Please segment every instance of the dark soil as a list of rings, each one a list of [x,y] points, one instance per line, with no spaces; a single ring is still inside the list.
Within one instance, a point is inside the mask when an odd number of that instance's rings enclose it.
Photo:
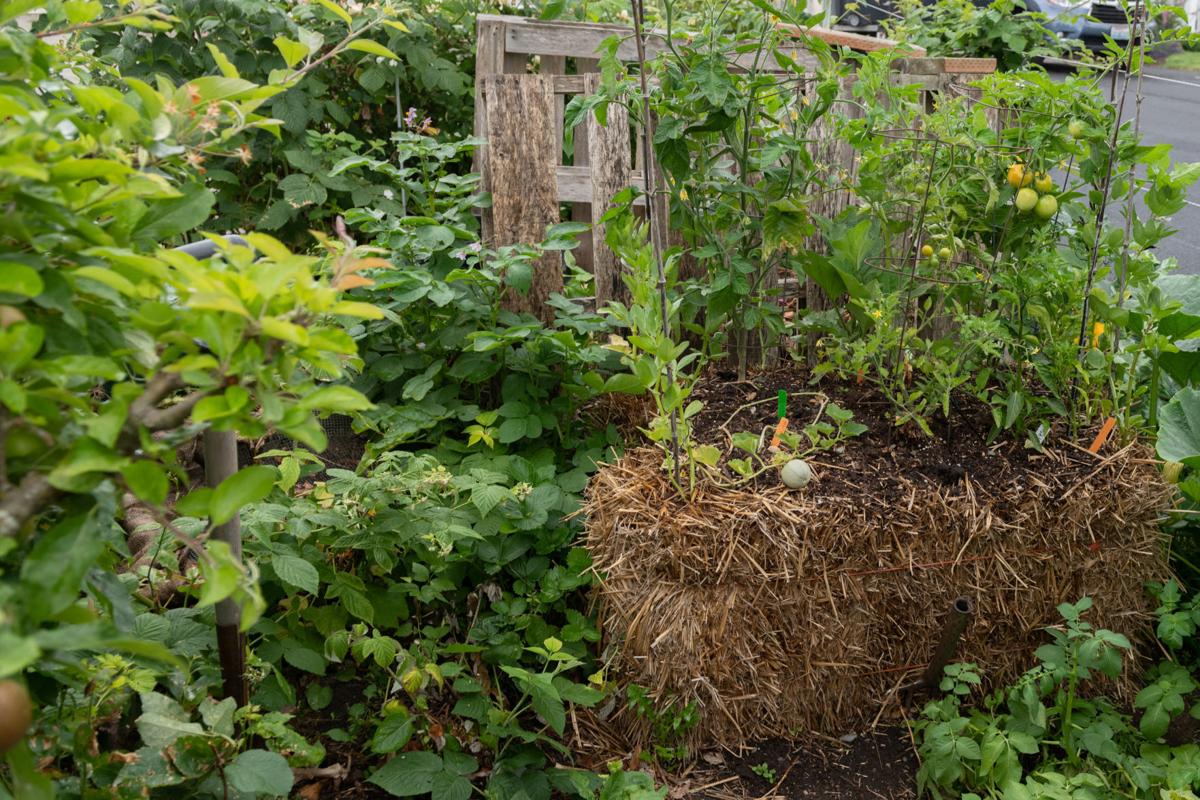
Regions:
[[[767,439],[777,423],[777,398],[780,390],[788,391],[787,410],[791,433],[801,435],[802,447],[807,447],[802,428],[818,419],[830,420],[821,411],[827,401],[854,412],[854,421],[867,425],[868,431],[844,442],[844,452],[829,451],[813,454],[809,459],[819,480],[807,491],[815,496],[868,492],[885,498],[896,496],[905,489],[899,476],[909,481],[951,485],[968,476],[977,483],[992,485],[1020,478],[1043,458],[1009,433],[988,441],[994,424],[989,406],[967,394],[954,395],[949,420],[938,411],[927,420],[935,436],[929,437],[912,421],[897,427],[894,406],[870,384],[837,383],[828,379],[814,386],[802,368],[790,367],[758,374],[740,383],[733,376],[715,372],[699,381],[693,396],[705,405],[693,422],[693,436],[699,442],[715,445],[724,452],[730,448],[730,436],[743,431],[757,435],[768,428]],[[778,473],[771,469],[755,479],[759,489],[779,484]],[[1057,431],[1052,430],[1044,443],[1053,445]],[[734,450],[731,456],[744,458],[745,454]]]
[[[724,764],[718,765],[711,774],[696,775],[690,782],[694,788],[686,796],[716,800],[765,797],[812,800],[916,800],[915,775],[918,764],[907,730],[902,727],[890,727],[852,738],[849,742],[824,745],[802,744],[776,739],[761,743],[741,758],[723,756]],[[725,779],[723,774],[732,771],[735,781]],[[719,781],[718,785],[700,788]]]

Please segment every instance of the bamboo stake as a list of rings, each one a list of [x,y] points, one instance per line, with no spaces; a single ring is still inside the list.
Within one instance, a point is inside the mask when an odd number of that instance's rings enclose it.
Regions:
[[[630,0],[634,25],[642,104],[643,171],[647,197],[647,222],[657,274],[657,284],[663,333],[668,339],[671,335],[666,284],[666,273],[663,259],[664,247],[664,231],[660,230],[657,206],[661,201],[656,187],[657,179],[655,158],[652,146],[654,124],[651,111],[646,70],[646,57],[644,31],[644,9],[643,0]],[[670,415],[673,473],[677,486],[680,476],[679,409],[672,409]],[[675,365],[673,361],[667,364],[667,378],[672,385],[675,381]]]

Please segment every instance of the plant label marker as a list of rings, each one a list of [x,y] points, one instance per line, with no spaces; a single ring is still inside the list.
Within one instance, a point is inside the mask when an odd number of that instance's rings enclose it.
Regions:
[[[778,394],[777,418],[782,419],[786,417],[787,405],[787,391],[781,389]]]
[[[1114,428],[1116,421],[1115,417],[1108,417],[1092,443],[1088,449],[1091,454],[1098,454]]]
[[[781,442],[781,435],[788,429],[788,417],[781,417],[774,431],[772,439],[770,444],[770,448],[779,449]]]

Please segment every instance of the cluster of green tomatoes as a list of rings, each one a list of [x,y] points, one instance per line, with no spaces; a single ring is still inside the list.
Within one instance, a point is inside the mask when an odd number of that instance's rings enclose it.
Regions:
[[[1053,193],[1055,185],[1051,176],[1044,172],[1035,174],[1031,168],[1018,160],[1009,166],[1007,177],[1008,182],[1016,191],[1014,203],[1018,211],[1023,214],[1033,213],[1043,220],[1051,219],[1058,213],[1058,202]]]

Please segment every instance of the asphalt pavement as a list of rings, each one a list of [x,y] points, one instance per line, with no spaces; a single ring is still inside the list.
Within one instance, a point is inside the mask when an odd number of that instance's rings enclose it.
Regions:
[[[1200,73],[1151,67],[1144,77],[1142,94],[1143,98],[1140,126],[1145,144],[1167,143],[1172,145],[1171,157],[1174,162],[1200,162]],[[1169,221],[1178,232],[1158,246],[1160,257],[1174,256],[1177,260],[1182,273],[1200,274],[1200,180],[1190,187],[1187,205]],[[1132,114],[1133,88],[1131,84],[1125,114]]]

